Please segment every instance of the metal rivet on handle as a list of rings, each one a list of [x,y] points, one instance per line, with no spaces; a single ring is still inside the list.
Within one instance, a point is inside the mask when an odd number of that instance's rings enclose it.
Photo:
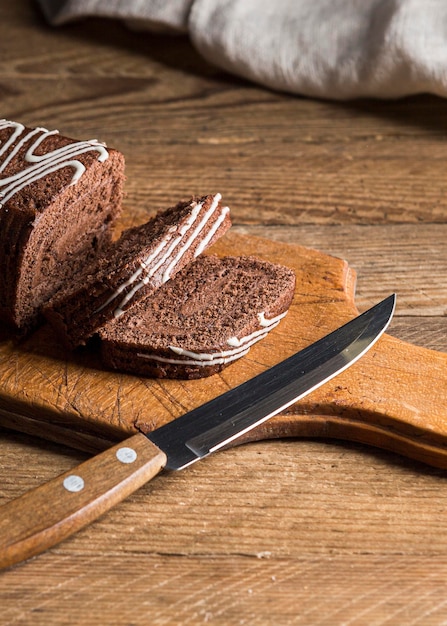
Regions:
[[[137,458],[137,454],[135,450],[131,448],[127,447],[122,447],[117,450],[116,454],[116,458],[121,462],[127,464],[133,463]]]
[[[63,480],[63,485],[66,490],[70,492],[77,492],[81,491],[84,487],[84,481],[81,476],[75,475],[70,475]]]

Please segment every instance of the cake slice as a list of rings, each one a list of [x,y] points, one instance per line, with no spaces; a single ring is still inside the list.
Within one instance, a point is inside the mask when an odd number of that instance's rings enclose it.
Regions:
[[[96,257],[111,240],[111,229],[120,211],[124,176],[124,157],[118,151],[107,148],[96,140],[76,141],[44,128],[29,128],[18,122],[0,120],[0,236],[2,243],[0,250],[0,320],[25,332],[37,322],[43,304],[63,286],[73,281],[83,265]]]
[[[119,240],[111,245],[98,264],[79,277],[66,293],[62,294],[50,302],[43,312],[69,349],[82,344],[102,326],[112,319],[120,317],[130,307],[144,297],[149,296],[226,232],[231,225],[229,209],[221,204],[221,194],[215,194],[189,200],[159,213],[147,223],[123,232]]]
[[[144,376],[192,379],[211,375],[220,371],[229,364],[247,354],[251,346],[268,334],[286,314],[293,297],[295,285],[295,274],[288,268],[251,257],[230,257],[202,256],[161,287],[150,297],[146,297],[121,317],[99,330],[103,363],[108,367]]]

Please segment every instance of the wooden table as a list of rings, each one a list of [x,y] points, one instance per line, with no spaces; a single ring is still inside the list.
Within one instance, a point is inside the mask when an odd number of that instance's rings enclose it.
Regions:
[[[0,116],[60,130],[78,138],[98,137],[125,153],[127,164],[127,198],[123,226],[142,220],[145,214],[194,193],[221,192],[232,209],[234,231],[307,246],[347,259],[358,275],[356,303],[361,310],[396,290],[399,306],[390,333],[404,340],[441,351],[447,350],[447,193],[446,160],[447,102],[425,95],[394,102],[321,102],[274,93],[227,75],[204,62],[185,39],[132,33],[115,22],[92,20],[55,30],[47,26],[32,2],[13,3],[1,0]],[[281,440],[253,443],[218,454],[178,474],[161,476],[82,532],[39,557],[0,574],[0,626],[196,624],[309,625],[446,624],[447,536],[445,532],[446,472],[360,444],[329,441]],[[5,429],[0,431],[0,502],[5,502],[87,458],[85,453]]]

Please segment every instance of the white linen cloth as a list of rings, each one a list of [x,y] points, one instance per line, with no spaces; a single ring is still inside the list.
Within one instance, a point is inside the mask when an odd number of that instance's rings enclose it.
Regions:
[[[55,25],[90,16],[98,16],[122,19],[135,27],[153,32],[162,30],[188,33],[195,47],[210,62],[230,72],[271,88],[308,96],[335,99],[349,99],[362,97],[393,98],[425,92],[447,97],[447,0],[38,0],[48,20]]]

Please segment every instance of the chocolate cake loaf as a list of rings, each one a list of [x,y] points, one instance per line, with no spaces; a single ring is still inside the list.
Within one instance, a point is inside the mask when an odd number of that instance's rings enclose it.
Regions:
[[[119,240],[111,245],[97,265],[78,277],[67,294],[62,294],[50,302],[44,313],[66,345],[73,348],[83,343],[108,321],[118,317],[142,298],[149,296],[226,232],[231,225],[229,209],[221,204],[221,194],[216,194],[190,200],[159,213],[146,224],[124,231]]]
[[[112,227],[120,211],[124,176],[124,157],[117,151],[109,149],[97,141],[76,141],[43,128],[29,128],[15,122],[0,119],[0,237],[2,241],[0,248],[0,320],[23,330],[29,329],[37,320],[42,307],[62,286],[71,282],[85,264],[97,256],[110,241]]]
[[[252,345],[264,337],[285,316],[293,297],[295,285],[295,274],[287,268],[250,257],[230,257],[202,256],[186,267],[149,297],[143,299],[126,313],[99,330],[103,363],[108,367],[145,376],[192,379],[211,375],[248,353]]]

